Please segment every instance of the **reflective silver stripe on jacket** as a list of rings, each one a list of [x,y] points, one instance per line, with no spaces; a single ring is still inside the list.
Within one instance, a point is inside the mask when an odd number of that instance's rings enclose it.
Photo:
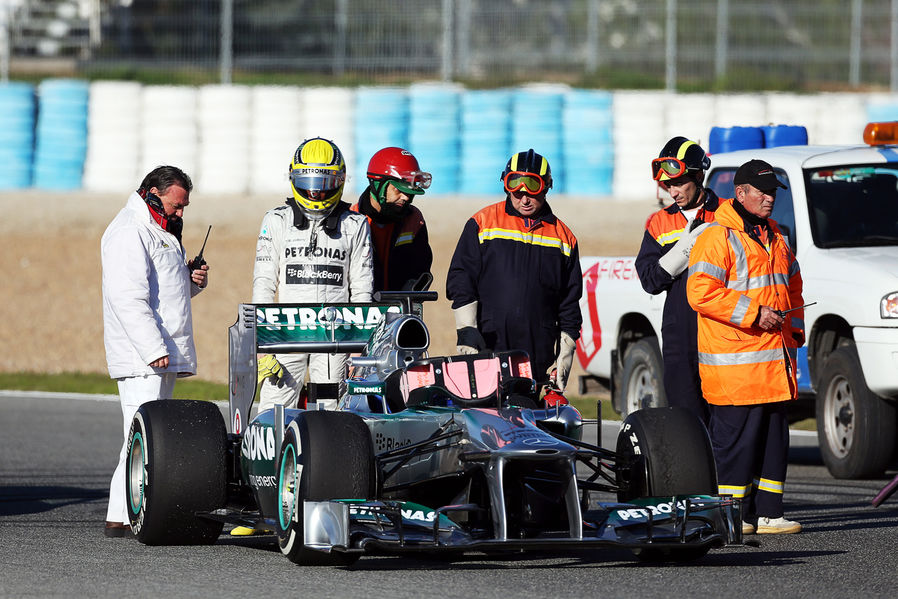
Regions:
[[[708,366],[727,366],[757,364],[784,360],[784,354],[782,349],[772,349],[768,350],[763,350],[747,352],[725,353],[716,354],[704,352],[698,352],[699,363]],[[790,355],[794,354],[794,350],[789,350]]]
[[[751,304],[751,299],[747,296],[741,295],[730,317],[730,322],[739,326],[743,321]]]
[[[697,262],[689,267],[689,277],[696,273],[701,273],[706,274],[724,283],[726,274],[725,270],[720,267],[707,262]]]

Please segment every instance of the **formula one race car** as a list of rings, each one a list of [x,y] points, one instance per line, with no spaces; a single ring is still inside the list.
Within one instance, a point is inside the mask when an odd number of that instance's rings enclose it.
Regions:
[[[594,546],[628,547],[642,559],[690,560],[704,555],[712,547],[742,543],[740,501],[716,495],[715,468],[706,430],[690,413],[672,407],[634,411],[622,425],[614,452],[583,441],[583,419],[576,408],[561,402],[548,407],[539,397],[526,352],[503,352],[429,358],[429,332],[420,316],[420,301],[435,298],[436,293],[381,294],[374,304],[301,305],[295,304],[241,305],[237,322],[230,329],[230,433],[214,403],[187,400],[150,402],[139,409],[130,431],[126,487],[133,533],[146,545],[214,543],[227,523],[273,530],[283,554],[298,564],[349,564],[365,553],[444,553],[566,549]],[[317,352],[358,353],[337,410],[276,408],[248,418],[257,387],[256,353]]]

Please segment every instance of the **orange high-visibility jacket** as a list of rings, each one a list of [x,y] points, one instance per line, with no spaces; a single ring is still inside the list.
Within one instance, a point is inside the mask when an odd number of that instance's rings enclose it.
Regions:
[[[730,200],[722,204],[716,213],[716,221],[699,236],[691,252],[687,285],[687,299],[698,314],[698,337],[699,369],[703,394],[709,403],[720,405],[742,405],[784,401],[796,398],[796,349],[804,343],[804,310],[788,313],[781,331],[765,331],[753,325],[763,304],[780,311],[803,305],[801,276],[798,264],[776,223],[769,220],[773,231],[767,248],[746,232],[744,222]]]

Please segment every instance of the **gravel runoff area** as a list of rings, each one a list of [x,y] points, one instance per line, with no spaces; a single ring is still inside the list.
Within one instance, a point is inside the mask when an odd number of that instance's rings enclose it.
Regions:
[[[0,254],[0,270],[4,278],[0,291],[0,371],[69,372],[106,372],[102,333],[101,278],[99,243],[104,229],[125,202],[127,194],[68,193],[27,190],[0,192],[0,232],[5,250]],[[263,213],[283,201],[275,196],[208,195],[196,191],[186,212],[183,241],[189,255],[198,253],[208,224],[213,226],[204,255],[211,269],[209,288],[193,300],[193,311],[199,361],[198,378],[226,383],[228,374],[227,327],[235,322],[237,303],[250,301],[255,242]],[[622,201],[612,199],[549,195],[549,204],[578,237],[581,255],[633,255],[638,251],[646,218],[659,207],[656,199]],[[425,306],[425,318],[432,335],[431,354],[436,355],[454,353],[455,338],[453,317],[444,296],[446,271],[463,224],[479,208],[501,199],[501,195],[475,198],[425,195],[414,202],[425,215],[435,256],[433,271],[440,300]]]

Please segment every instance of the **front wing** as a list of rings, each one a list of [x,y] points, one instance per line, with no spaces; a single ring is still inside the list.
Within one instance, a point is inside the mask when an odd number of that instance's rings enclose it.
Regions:
[[[434,510],[411,502],[340,500],[318,502],[306,501],[304,505],[304,540],[306,547],[326,552],[357,553],[455,552],[476,551],[559,549],[600,546],[634,549],[660,549],[671,552],[682,550],[738,544],[742,542],[740,500],[710,496],[691,495],[662,498],[643,498],[626,504],[600,503],[593,509],[583,511],[582,535],[573,536],[567,531],[543,534],[530,538],[498,539],[488,531],[469,530],[452,520],[451,515],[484,509],[473,504],[448,506]]]

